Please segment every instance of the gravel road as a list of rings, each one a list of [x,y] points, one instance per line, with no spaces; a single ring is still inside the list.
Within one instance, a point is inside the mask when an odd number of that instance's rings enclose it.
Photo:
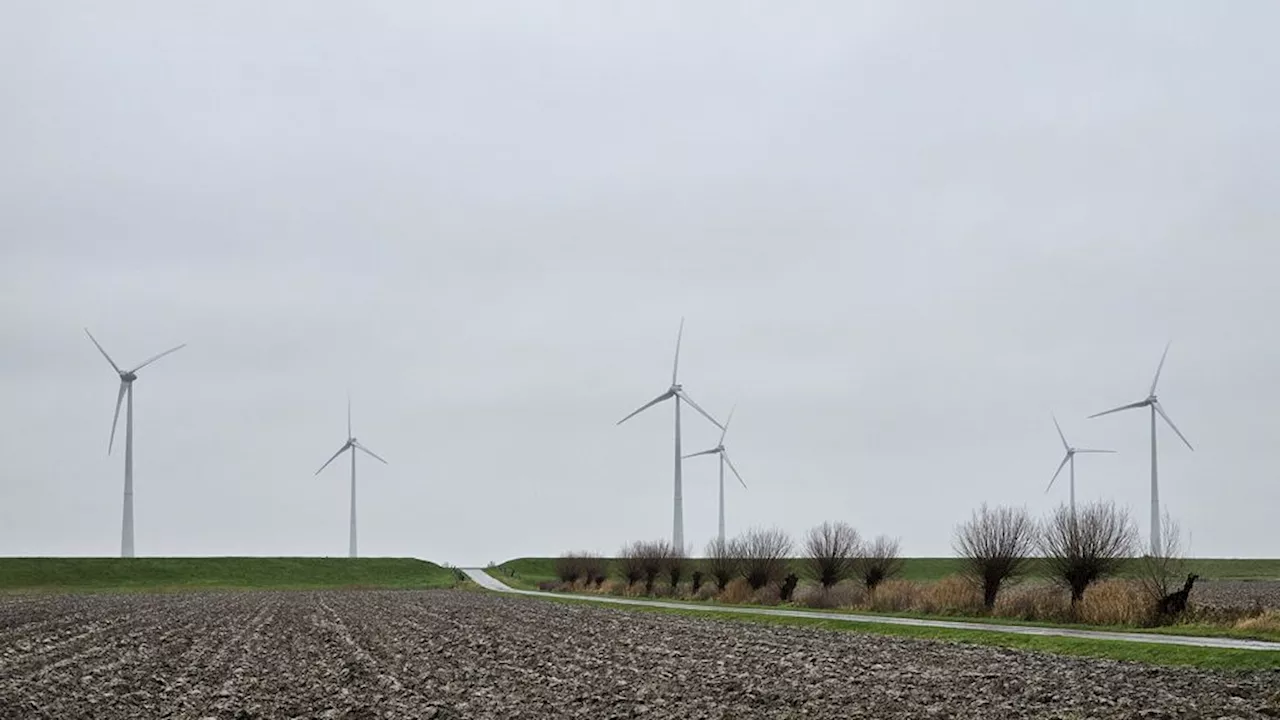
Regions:
[[[1070,658],[925,641],[634,612],[461,591],[345,591],[63,596],[0,598],[0,718],[564,718],[859,718],[980,717],[985,718],[1280,717],[1280,671],[1229,674]]]

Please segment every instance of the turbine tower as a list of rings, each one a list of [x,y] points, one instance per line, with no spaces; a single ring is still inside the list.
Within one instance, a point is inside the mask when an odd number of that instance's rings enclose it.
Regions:
[[[1174,424],[1159,402],[1156,393],[1156,388],[1169,348],[1167,344],[1146,398],[1142,400],[1088,416],[1094,418],[1125,410],[1146,407],[1150,407],[1151,450],[1151,557],[1159,557],[1161,550],[1161,524],[1160,520],[1157,463],[1157,430],[1156,415],[1160,416],[1186,445],[1190,450],[1195,450]]]
[[[134,558],[133,470],[133,409],[132,388],[138,371],[165,356],[185,347],[185,343],[156,355],[130,370],[122,370],[106,352],[86,327],[84,331],[121,379],[109,442],[108,455],[112,452],[116,428],[122,402],[127,398],[125,441],[125,468],[121,547],[121,557]]]
[[[682,466],[680,408],[682,400],[719,428],[724,429],[722,425],[690,398],[678,382],[678,366],[684,321],[682,317],[678,333],[672,378],[670,387],[657,397],[618,421],[619,425],[649,408],[669,399],[674,399],[675,434],[674,454],[673,544],[678,552],[684,553],[682,501]]]
[[[725,543],[724,481],[726,464],[745,489],[745,483],[727,455],[727,451],[724,446],[724,439],[733,416],[732,408],[724,424],[718,445],[714,448],[684,456],[686,458],[714,454],[719,456],[719,505],[718,528],[718,538],[721,548]]]
[[[356,450],[362,451],[386,465],[387,461],[364,446],[353,436],[351,422],[351,405],[350,400],[348,396],[347,429],[347,440],[333,456],[316,471],[315,475],[319,475],[324,469],[344,452],[351,450],[350,518],[349,529],[349,558],[357,558],[357,539]]]
[[[1073,525],[1076,517],[1074,457],[1078,453],[1115,453],[1115,450],[1092,449],[1074,448],[1067,442],[1056,417],[1052,418],[1066,453],[1061,463],[1058,467],[1046,489],[1046,493],[1050,490],[1065,465],[1070,465],[1069,473],[1070,487],[1070,511]]]

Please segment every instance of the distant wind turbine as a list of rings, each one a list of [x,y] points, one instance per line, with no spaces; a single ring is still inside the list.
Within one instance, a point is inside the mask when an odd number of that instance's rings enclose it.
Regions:
[[[1045,492],[1049,491],[1064,467],[1069,464],[1070,496],[1070,511],[1073,524],[1076,517],[1075,484],[1074,459],[1077,453],[1116,453],[1114,450],[1093,449],[1073,448],[1066,440],[1058,421],[1053,416],[1053,421],[1066,452],[1065,456],[1055,472]]]
[[[725,524],[724,481],[726,464],[745,489],[745,483],[727,455],[727,451],[724,445],[724,440],[733,416],[732,408],[724,424],[718,445],[714,448],[684,456],[686,458],[714,454],[719,456],[719,507],[718,530],[718,540],[722,547],[725,540]]]
[[[376,454],[360,443],[352,434],[350,397],[348,397],[347,419],[348,437],[346,441],[334,455],[315,472],[316,476],[344,452],[351,450],[350,518],[349,531],[349,558],[357,558],[357,513],[356,474],[356,449],[362,451],[386,465],[387,461]]]
[[[1157,399],[1156,388],[1169,348],[1167,344],[1159,364],[1147,397],[1142,400],[1089,416],[1093,418],[1125,410],[1146,407],[1150,407],[1151,445],[1151,555],[1159,558],[1161,550],[1161,525],[1160,520],[1157,463],[1157,452],[1156,417],[1158,413],[1190,450],[1195,450],[1174,424]]]
[[[675,432],[674,471],[673,545],[677,551],[684,553],[683,519],[682,510],[682,467],[680,409],[682,400],[723,431],[723,426],[691,399],[677,381],[679,356],[684,322],[682,317],[678,333],[671,385],[665,392],[617,422],[617,426],[649,408],[669,399],[674,399]]]
[[[138,371],[165,356],[185,347],[185,343],[156,355],[130,370],[122,370],[112,359],[89,331],[86,327],[84,331],[121,379],[109,442],[108,455],[112,452],[115,434],[121,405],[127,396],[125,447],[125,471],[121,547],[121,556],[127,558],[134,557],[134,525],[133,502],[133,407],[132,388]]]

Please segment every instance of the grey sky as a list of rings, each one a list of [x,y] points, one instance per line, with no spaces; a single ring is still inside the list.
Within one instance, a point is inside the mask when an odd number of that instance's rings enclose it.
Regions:
[[[50,3],[31,1],[0,6],[0,391],[7,407],[0,425],[0,554],[118,554],[123,455],[105,456],[117,379],[80,330],[87,324],[122,365],[185,341],[191,346],[143,371],[135,388],[138,554],[345,554],[347,511],[346,469],[311,474],[343,442],[345,391],[353,392],[357,437],[392,464],[361,466],[361,553],[474,563],[583,547],[609,553],[630,539],[670,537],[671,421],[669,405],[617,428],[613,422],[666,388],[678,318],[688,316],[682,378],[693,397],[718,416],[739,403],[728,444],[751,489],[729,488],[728,529],[774,523],[796,534],[825,519],[846,519],[865,533],[901,535],[907,554],[949,554],[951,528],[981,501],[1026,505],[1040,515],[1067,495],[1043,490],[1061,454],[1050,410],[1076,445],[1117,448],[1119,456],[1079,458],[1078,496],[1121,501],[1146,528],[1148,463],[1146,415],[1084,416],[1144,396],[1165,341],[1173,339],[1160,399],[1198,450],[1192,453],[1161,428],[1162,499],[1191,533],[1194,555],[1280,557],[1275,364],[1280,173],[1279,8],[1271,3],[534,3]],[[686,463],[686,538],[699,548],[715,533],[715,461]],[[718,433],[687,415],[686,448],[710,447]]]

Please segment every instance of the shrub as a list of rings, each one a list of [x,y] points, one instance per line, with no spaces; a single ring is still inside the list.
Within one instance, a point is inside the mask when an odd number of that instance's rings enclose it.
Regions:
[[[546,581],[540,581],[537,585],[538,591],[549,592],[559,592],[567,589],[571,589],[572,586],[558,580],[550,580]]]
[[[721,592],[718,599],[722,602],[730,604],[741,604],[751,600],[754,590],[744,578],[735,578],[728,583],[724,591]]]
[[[920,612],[932,614],[975,614],[981,611],[985,606],[983,593],[979,589],[969,578],[958,575],[952,575],[920,587],[915,607]]]
[[[581,554],[575,553],[566,553],[555,560],[554,571],[557,578],[563,583],[572,584],[583,576],[583,558]]]
[[[900,612],[910,610],[918,604],[920,590],[916,584],[906,580],[888,580],[877,584],[875,588],[868,592],[869,602],[871,609],[880,612]]]
[[[1130,580],[1110,579],[1095,583],[1088,587],[1075,608],[1076,618],[1080,621],[1088,624],[1109,625],[1142,625],[1149,624],[1153,618],[1153,609],[1149,601],[1147,593],[1141,582]]]
[[[863,546],[861,551],[855,559],[853,566],[855,576],[861,578],[868,592],[873,591],[884,581],[892,578],[901,571],[903,564],[899,556],[899,542],[882,535],[870,543]]]
[[[999,596],[993,610],[993,614],[1000,617],[1028,620],[1044,620],[1061,621],[1068,618],[1070,605],[1068,593],[1056,585],[1039,583],[1032,585],[1010,589]]]
[[[718,591],[724,591],[729,582],[738,575],[740,566],[738,551],[734,544],[728,541],[723,541],[717,538],[709,543],[706,550],[706,559],[704,566],[708,574],[714,582]]]
[[[677,588],[687,569],[687,561],[678,552],[672,551],[665,559],[665,564],[664,573],[669,581],[669,586],[673,591]]]
[[[1253,617],[1241,619],[1235,623],[1234,627],[1239,630],[1270,633],[1280,633],[1280,610],[1274,609],[1268,609],[1261,614]]]
[[[753,591],[749,601],[756,605],[775,606],[779,604],[783,601],[781,595],[779,586],[773,584],[769,584]]]
[[[709,600],[715,598],[719,593],[719,591],[714,584],[702,584],[693,594],[695,600]]]
[[[1045,565],[1048,575],[1069,590],[1073,607],[1080,601],[1089,585],[1117,573],[1124,565],[1136,545],[1136,534],[1127,512],[1113,503],[1101,501],[1084,506],[1074,518],[1068,506],[1060,506],[1044,523],[1040,537],[1040,547],[1045,557]]]
[[[820,585],[808,585],[798,588],[795,595],[795,603],[805,607],[821,609],[853,608],[863,606],[866,600],[866,592],[862,583],[847,580],[825,589]]]
[[[804,572],[813,580],[826,589],[852,576],[854,568],[854,560],[860,549],[861,541],[857,531],[846,523],[840,522],[826,522],[810,530],[805,542]]]
[[[608,570],[608,564],[606,560],[598,555],[593,553],[585,553],[580,556],[580,565],[582,572],[582,580],[588,585],[601,586],[607,578]]]
[[[617,563],[619,573],[631,587],[643,579],[646,594],[652,593],[657,578],[668,571],[668,564],[673,552],[669,543],[664,540],[647,542],[636,542],[624,548]]]
[[[640,582],[640,578],[644,578],[644,567],[641,558],[645,551],[643,542],[634,542],[625,547],[619,552],[617,565],[618,573],[627,584],[628,588]]]
[[[621,582],[614,580],[605,580],[602,584],[597,587],[598,591],[604,594],[621,596],[625,594],[628,586],[625,582]]]
[[[960,558],[965,575],[982,589],[982,605],[988,609],[994,607],[998,593],[1005,582],[1015,580],[1026,573],[1029,557],[1036,540],[1036,526],[1025,509],[1004,507],[990,508],[985,503],[973,514],[971,519],[957,527],[954,534],[953,547]]]
[[[733,545],[737,548],[741,563],[740,571],[754,591],[770,584],[780,582],[788,570],[787,558],[792,548],[791,540],[784,531],[776,528],[768,529],[754,528],[743,534]]]

